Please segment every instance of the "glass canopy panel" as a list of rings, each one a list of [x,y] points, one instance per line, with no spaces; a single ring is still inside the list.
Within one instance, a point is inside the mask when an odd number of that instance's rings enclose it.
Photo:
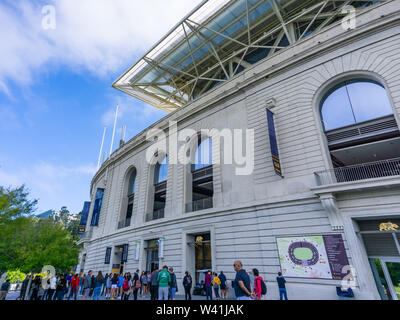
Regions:
[[[204,1],[182,20],[141,59],[118,79],[113,86],[153,105],[165,109],[174,110],[186,103],[182,99],[182,93],[186,102],[198,97],[217,85],[211,78],[229,78],[246,68],[236,63],[237,69],[229,70],[228,62],[232,66],[237,60],[242,58],[241,53],[247,51],[243,61],[253,64],[279,51],[281,47],[286,47],[290,45],[286,34],[281,40],[277,48],[268,49],[255,47],[254,44],[274,46],[276,38],[282,36],[283,26],[280,20],[283,19],[283,23],[293,23],[295,41],[302,36],[311,34],[315,30],[319,30],[319,25],[327,19],[328,24],[335,22],[342,5],[348,2],[330,0],[320,16],[316,16],[321,7],[322,0],[267,0],[210,0]],[[386,115],[388,111],[388,104],[381,99],[380,111],[371,113],[368,108],[364,108],[362,98],[358,100],[353,109],[358,121],[380,114]],[[358,8],[370,6],[384,1],[354,1],[347,3]],[[247,34],[249,30],[252,44],[248,44]],[[346,116],[344,123],[349,123],[351,117]],[[354,88],[354,95],[358,95],[359,88]],[[174,95],[167,98],[166,92]],[[152,86],[142,86],[151,82]],[[274,9],[270,5],[275,2]],[[375,92],[379,94],[379,90],[375,88]],[[248,19],[251,25],[248,29]],[[333,127],[340,124],[333,123]],[[158,91],[153,89],[158,86]],[[281,10],[280,14],[275,10]]]

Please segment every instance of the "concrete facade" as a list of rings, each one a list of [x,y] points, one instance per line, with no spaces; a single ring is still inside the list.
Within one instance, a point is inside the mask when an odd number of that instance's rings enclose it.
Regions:
[[[152,167],[146,162],[146,151],[153,143],[146,140],[146,130],[114,152],[93,178],[91,189],[92,204],[80,259],[86,253],[86,260],[83,269],[110,273],[112,264],[104,265],[105,248],[129,244],[128,260],[125,266],[125,271],[146,270],[145,241],[164,237],[164,257],[159,264],[175,267],[180,293],[184,292],[181,284],[185,270],[193,270],[193,262],[189,254],[188,236],[204,232],[211,232],[212,270],[223,270],[229,282],[234,279],[233,260],[241,259],[246,270],[256,267],[267,282],[268,292],[267,299],[278,299],[278,291],[275,279],[280,267],[276,238],[289,236],[342,234],[350,264],[355,268],[357,287],[354,293],[358,299],[380,299],[362,240],[357,236],[355,219],[366,217],[400,217],[400,176],[364,181],[342,183],[320,187],[316,185],[314,172],[330,169],[332,165],[319,111],[322,96],[335,84],[344,80],[361,77],[376,80],[385,87],[392,103],[394,114],[400,129],[400,1],[388,1],[361,14],[357,19],[357,29],[345,31],[338,22],[260,62],[181,109],[176,111],[149,128],[167,129],[170,121],[176,121],[179,129],[254,129],[254,172],[249,176],[235,176],[235,165],[214,165],[214,205],[212,209],[189,213],[184,212],[188,187],[185,165],[169,165],[165,218],[146,223],[145,216],[149,209]],[[339,280],[287,278],[287,284],[289,299],[337,299],[335,287],[341,285]],[[132,222],[130,227],[118,230],[118,223],[126,208],[125,189],[128,173],[133,166],[138,170]],[[277,176],[272,165],[267,120],[265,111],[268,106],[273,111],[284,178]],[[96,188],[105,188],[98,228],[90,226]],[[139,259],[135,261],[134,250],[138,241],[140,250]],[[214,145],[213,154],[224,151]]]

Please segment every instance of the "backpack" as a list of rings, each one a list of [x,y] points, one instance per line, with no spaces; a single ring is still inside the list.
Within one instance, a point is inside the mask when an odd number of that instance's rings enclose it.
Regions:
[[[137,280],[135,284],[135,288],[138,289],[142,288],[141,287],[141,281],[139,280]]]
[[[123,289],[124,291],[128,291],[130,288],[129,282],[126,278],[123,283]]]
[[[260,279],[259,279],[261,283],[260,282],[261,286],[261,295],[266,295],[267,293],[267,288],[265,283],[262,278]]]

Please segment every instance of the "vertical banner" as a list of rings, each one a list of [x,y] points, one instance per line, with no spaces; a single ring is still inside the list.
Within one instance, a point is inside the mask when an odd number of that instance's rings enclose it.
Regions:
[[[268,108],[267,111],[267,116],[268,124],[269,136],[272,159],[275,173],[281,177],[283,177],[281,169],[281,165],[280,160],[278,146],[277,142],[275,126],[274,121],[274,115]]]
[[[164,257],[164,243],[165,239],[163,238],[159,238],[158,242],[159,244],[159,248],[158,248],[159,250],[158,255],[159,259],[163,259]]]
[[[135,245],[134,260],[137,261],[139,260],[140,254],[140,242],[136,242]]]
[[[91,223],[91,226],[98,226],[100,213],[101,211],[102,202],[104,194],[104,189],[98,189],[96,193],[95,201],[93,211]]]
[[[128,244],[124,244],[123,246],[122,261],[122,262],[126,263],[124,262],[127,262],[128,258],[128,250],[129,246]]]
[[[110,264],[111,257],[111,253],[112,249],[111,247],[107,247],[106,252],[105,258],[105,262],[106,266],[108,264]]]
[[[89,214],[91,202],[84,202],[84,206],[82,211],[81,214],[81,218],[79,227],[78,232],[78,234],[83,234],[86,230],[86,226]]]

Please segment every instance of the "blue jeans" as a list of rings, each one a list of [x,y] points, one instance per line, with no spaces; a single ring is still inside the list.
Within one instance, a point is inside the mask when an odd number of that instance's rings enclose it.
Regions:
[[[100,296],[102,287],[101,286],[99,287],[94,288],[93,295],[93,300],[100,300]]]
[[[71,287],[70,292],[68,298],[69,301],[71,298],[72,297],[74,297],[74,300],[78,300],[77,299],[78,288],[75,288],[75,291],[71,291],[73,290]]]
[[[239,296],[241,297],[237,297],[236,300],[252,300],[251,297],[245,296]]]
[[[175,299],[176,292],[176,288],[170,288],[169,293],[171,301],[173,299]]]
[[[283,300],[284,297],[286,301],[287,299],[288,301],[287,292],[285,288],[279,288],[280,300]]]
[[[212,284],[208,285],[206,287],[206,300],[212,300]]]
[[[214,292],[217,300],[218,299],[220,298],[219,291],[219,287],[214,287]]]

